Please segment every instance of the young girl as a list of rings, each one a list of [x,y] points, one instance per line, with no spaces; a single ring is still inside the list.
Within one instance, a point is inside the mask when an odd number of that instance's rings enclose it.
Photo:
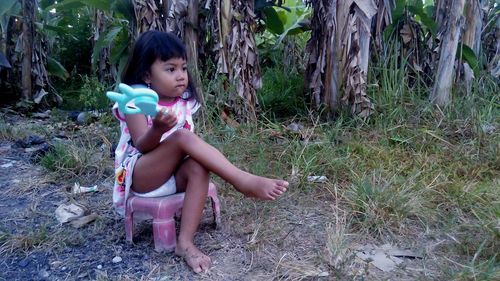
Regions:
[[[197,273],[207,270],[211,262],[210,258],[199,250],[192,242],[201,218],[207,195],[209,180],[209,172],[213,172],[231,184],[244,195],[266,200],[273,200],[286,191],[289,182],[257,176],[238,169],[231,163],[215,148],[205,142],[193,133],[194,125],[191,115],[198,110],[197,94],[188,77],[185,46],[178,38],[171,34],[157,31],[147,31],[138,38],[122,78],[123,83],[136,87],[147,87],[153,89],[159,96],[160,112],[153,118],[140,114],[125,115],[119,111],[116,104],[113,108],[114,115],[120,120],[121,136],[115,155],[116,180],[113,197],[114,205],[122,214],[125,201],[131,191],[137,196],[154,197],[169,195],[178,192],[186,192],[177,244],[175,251],[176,255],[183,257],[188,265]]]

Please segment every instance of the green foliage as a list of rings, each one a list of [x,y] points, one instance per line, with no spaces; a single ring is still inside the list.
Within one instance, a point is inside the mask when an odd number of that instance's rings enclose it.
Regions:
[[[67,88],[61,90],[61,95],[63,98],[63,103],[62,108],[68,110],[99,110],[108,109],[110,104],[105,94],[108,87],[107,85],[102,83],[95,76],[79,75],[74,72],[65,84]]]
[[[2,34],[6,33],[7,29],[8,22],[11,16],[16,15],[21,11],[21,5],[20,1],[16,0],[3,0],[1,1],[0,2],[0,33]]]
[[[39,28],[47,37],[52,45],[50,59],[48,62],[48,66],[52,73],[63,80],[68,79],[67,73],[75,71],[82,75],[91,73],[90,60],[90,54],[92,49],[91,34],[91,21],[93,17],[92,12],[87,8],[83,9],[59,9],[56,14],[50,12],[45,9],[42,13],[44,18],[42,27]],[[67,88],[67,83],[63,83],[59,80],[54,81],[56,89],[62,88],[63,89]]]
[[[263,7],[262,10],[264,14],[264,21],[266,25],[266,29],[277,36],[276,43],[277,44],[281,43],[286,36],[299,34],[308,30],[305,22],[310,16],[312,12],[310,8],[305,5],[302,0],[286,0],[278,6],[270,5]]]
[[[106,109],[109,105],[109,101],[105,95],[106,89],[105,85],[104,85],[94,76],[90,77],[86,76],[83,76],[83,84],[79,93],[79,99],[80,101],[86,109]]]
[[[280,19],[278,14],[274,8],[270,7],[266,7],[263,11],[265,15],[265,21],[267,30],[268,30],[275,34],[281,34],[284,32],[284,28],[283,24]]]
[[[104,0],[64,0],[62,1],[58,1],[58,3],[54,3],[46,8],[45,7],[46,10],[59,9],[69,10],[72,9],[77,9],[83,7],[90,7],[101,10],[109,12],[111,8],[111,4],[110,1]]]
[[[48,72],[56,76],[62,78],[60,79],[66,80],[69,76],[69,74],[66,69],[62,66],[60,62],[50,57],[47,57],[47,68]]]
[[[397,0],[395,4],[396,4],[392,12],[392,19],[393,23],[387,27],[384,31],[384,38],[388,41],[390,37],[396,35],[398,31],[402,24],[411,20],[414,20],[419,23],[435,38],[437,31],[437,26],[434,20],[433,21],[434,6],[430,5],[424,5],[421,0]]]
[[[419,0],[415,1],[412,2],[414,3],[407,6],[408,11],[414,14],[416,19],[417,20],[421,22],[424,26],[428,28],[431,33],[435,36],[436,36],[437,32],[437,26],[430,13],[428,13],[433,11],[432,7],[430,10],[429,8],[434,6],[428,6],[428,8],[424,9],[423,3]]]
[[[458,53],[462,60],[466,61],[469,65],[473,71],[476,78],[479,74],[479,66],[478,59],[475,54],[473,50],[468,46],[460,42],[458,44]]]
[[[99,54],[103,48],[110,48],[110,64],[118,64],[118,73],[114,80],[119,80],[120,75],[126,63],[128,52],[128,48],[131,44],[132,23],[136,20],[131,1],[125,0],[116,0],[112,1],[102,0],[65,0],[52,4],[44,9],[45,13],[55,8],[60,19],[58,23],[58,28],[68,29],[68,25],[72,26],[72,33],[76,33],[80,32],[76,42],[64,42],[64,50],[83,50],[84,58],[79,57],[80,63],[76,63],[71,65],[81,65],[81,60],[90,64],[83,64],[84,68],[84,72],[79,69],[79,73],[90,74],[91,65],[94,69],[99,59]],[[91,38],[90,21],[94,16],[95,9],[106,12],[106,25],[103,32],[93,46],[87,38]],[[78,46],[65,47],[76,43]],[[81,33],[86,33],[81,37]]]
[[[297,115],[305,115],[307,112],[307,108],[304,99],[304,81],[303,74],[299,72],[291,70],[284,69],[281,63],[272,67],[265,68],[263,71],[263,87],[257,91],[257,95],[259,103],[262,107],[263,111],[269,114],[274,118],[282,118]]]
[[[422,35],[416,34],[414,35],[416,40],[424,49],[418,52],[426,51],[427,48],[425,44],[428,44],[427,40],[431,37],[435,40],[437,35],[437,25],[434,20],[435,8],[432,1],[424,1],[424,3],[420,0],[397,0],[395,7],[392,12],[393,23],[384,30],[384,35],[385,41],[390,43],[391,38],[397,38],[399,35],[399,30],[406,24],[410,22],[417,22],[424,33]],[[477,56],[470,47],[459,42],[457,57],[458,57],[467,62],[474,72],[476,78],[479,74],[479,65]],[[413,51],[417,51],[418,47]]]

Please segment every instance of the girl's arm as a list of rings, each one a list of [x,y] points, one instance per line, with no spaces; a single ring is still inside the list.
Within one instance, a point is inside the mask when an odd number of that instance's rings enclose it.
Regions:
[[[142,153],[146,153],[154,149],[159,145],[162,135],[176,125],[177,121],[176,117],[163,111],[159,111],[153,120],[153,125],[150,127],[147,126],[147,120],[145,116],[141,114],[130,114],[125,116],[126,121],[133,143],[134,147]]]

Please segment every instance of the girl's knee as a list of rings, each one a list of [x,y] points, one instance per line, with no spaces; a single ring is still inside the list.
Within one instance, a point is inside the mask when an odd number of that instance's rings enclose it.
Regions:
[[[179,129],[172,133],[169,137],[170,141],[173,141],[179,143],[179,145],[185,144],[190,142],[193,141],[196,136],[194,133],[188,130],[184,129]]]

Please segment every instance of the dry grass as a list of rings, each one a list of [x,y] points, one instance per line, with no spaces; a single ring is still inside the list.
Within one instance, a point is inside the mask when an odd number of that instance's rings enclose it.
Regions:
[[[10,214],[0,229],[0,253],[7,256],[28,255],[42,251],[64,256],[68,248],[90,256],[89,251],[95,251],[102,255],[121,255],[135,266],[127,269],[112,264],[96,271],[96,263],[89,259],[82,263],[84,278],[100,280],[291,280],[495,280],[499,275],[498,257],[500,236],[499,215],[500,187],[499,132],[486,133],[479,129],[485,122],[498,127],[498,109],[487,105],[484,112],[464,113],[461,119],[455,113],[426,107],[421,109],[394,107],[380,105],[387,115],[375,117],[370,124],[349,120],[340,116],[335,123],[323,124],[311,119],[289,120],[282,123],[266,121],[257,125],[230,128],[210,119],[200,134],[240,167],[261,175],[284,178],[292,183],[289,192],[276,202],[260,202],[246,199],[216,177],[222,202],[223,227],[219,230],[210,229],[205,217],[196,240],[200,247],[214,258],[215,264],[209,273],[194,277],[182,262],[167,254],[153,254],[151,248],[151,231],[148,224],[139,228],[135,247],[124,243],[122,224],[110,208],[112,169],[109,147],[116,139],[116,132],[106,122],[69,131],[69,139],[57,145],[41,159],[44,169],[36,168],[36,163],[18,161],[19,174],[11,176],[18,178],[29,171],[34,171],[29,178],[9,184],[5,193],[8,198],[24,198],[22,211]],[[356,248],[369,243],[379,245],[387,243],[422,252],[425,258],[405,261],[404,266],[386,274],[354,256]],[[55,227],[52,215],[56,205],[73,200],[83,204],[99,214],[99,218],[81,232],[65,226]],[[76,181],[86,185],[98,184],[104,191],[91,195],[71,195],[66,191]],[[23,135],[7,123],[0,123],[0,138],[5,141],[14,141]],[[291,121],[303,124],[304,130],[295,132],[285,128]],[[322,183],[308,182],[307,176],[326,176],[328,180]],[[24,125],[23,136],[45,131]],[[92,242],[98,246],[91,248],[87,242],[90,237],[100,237]]]

